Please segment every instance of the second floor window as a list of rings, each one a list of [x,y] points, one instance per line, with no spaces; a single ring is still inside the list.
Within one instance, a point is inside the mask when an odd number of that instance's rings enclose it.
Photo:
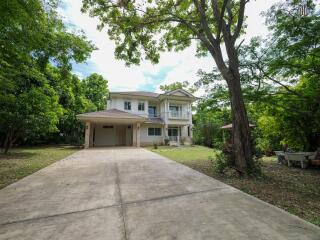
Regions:
[[[145,107],[144,102],[139,102],[138,105],[138,111],[144,111],[145,109]]]
[[[181,117],[182,113],[182,107],[180,106],[170,106],[169,109],[171,118],[172,117]]]
[[[157,115],[156,111],[156,107],[154,106],[149,106],[148,109],[148,113],[150,117],[156,117]]]
[[[125,101],[124,104],[124,109],[127,110],[131,110],[131,102],[129,101]]]

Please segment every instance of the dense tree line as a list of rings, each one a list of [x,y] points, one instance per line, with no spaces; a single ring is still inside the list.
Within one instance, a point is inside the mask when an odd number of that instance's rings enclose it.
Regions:
[[[95,48],[93,44],[87,40],[83,33],[77,31],[69,32],[56,12],[57,6],[56,1],[48,1],[32,0],[28,1],[6,0],[0,2],[0,143],[6,151],[15,143],[48,143],[52,142],[59,143],[81,143],[82,139],[83,127],[76,119],[76,115],[88,111],[92,111],[103,108],[108,93],[106,80],[101,76],[93,74],[82,81],[71,72],[73,63],[84,62]]]
[[[265,13],[266,21],[271,34],[265,39],[253,38],[249,44],[241,47],[239,51],[241,82],[246,106],[250,121],[257,126],[251,136],[255,138],[257,150],[267,153],[281,149],[282,145],[286,144],[294,150],[307,151],[314,151],[320,144],[320,19],[319,10],[312,1],[288,1],[275,5]],[[218,71],[214,69],[211,73],[199,72],[200,79],[197,84],[206,88],[209,93],[200,104],[195,119],[195,138],[196,142],[210,146],[218,146],[222,144],[222,130],[218,128],[230,121],[230,104],[228,100],[228,91]],[[301,15],[300,7],[305,3],[308,8],[307,14]]]

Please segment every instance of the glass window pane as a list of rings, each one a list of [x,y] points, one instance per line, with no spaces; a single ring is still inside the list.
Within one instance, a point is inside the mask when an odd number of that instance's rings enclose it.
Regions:
[[[157,136],[161,136],[161,128],[155,128],[155,135]]]
[[[125,101],[124,104],[124,109],[127,110],[131,110],[131,102],[127,101]]]
[[[140,111],[144,111],[145,107],[144,109],[144,102],[139,102],[138,107],[139,112]]]
[[[150,136],[154,136],[154,133],[155,129],[153,128],[148,128],[148,135]]]
[[[148,112],[150,116],[156,116],[156,107],[152,106],[149,106],[148,108]]]

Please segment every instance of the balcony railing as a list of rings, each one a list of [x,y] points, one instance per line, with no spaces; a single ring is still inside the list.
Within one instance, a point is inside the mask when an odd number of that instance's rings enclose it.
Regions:
[[[175,111],[170,111],[169,114],[169,118],[178,119],[189,119],[189,112]]]

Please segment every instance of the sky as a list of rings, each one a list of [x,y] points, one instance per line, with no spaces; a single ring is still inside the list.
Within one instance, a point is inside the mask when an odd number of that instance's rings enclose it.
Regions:
[[[147,61],[141,61],[141,65],[127,67],[124,61],[116,60],[114,56],[115,43],[109,39],[106,30],[99,31],[96,27],[99,23],[98,19],[92,18],[85,14],[81,13],[81,0],[63,0],[59,8],[59,13],[66,25],[71,30],[83,30],[87,37],[98,49],[93,52],[88,60],[84,63],[73,65],[73,73],[77,74],[81,79],[95,72],[102,75],[108,82],[110,91],[151,91],[160,92],[159,85],[168,84],[179,81],[179,82],[188,81],[193,84],[198,78],[197,73],[199,69],[210,72],[215,64],[211,57],[207,57],[199,58],[195,57],[195,45],[179,52],[170,52],[162,53],[159,63],[154,65]],[[263,11],[266,11],[269,7],[280,0],[257,0],[248,2],[245,13],[248,17],[246,22],[247,26],[246,33],[243,37],[246,42],[251,38],[255,36],[265,36],[268,32],[264,22],[264,18],[259,14]],[[200,90],[195,94],[199,96],[204,93]]]

